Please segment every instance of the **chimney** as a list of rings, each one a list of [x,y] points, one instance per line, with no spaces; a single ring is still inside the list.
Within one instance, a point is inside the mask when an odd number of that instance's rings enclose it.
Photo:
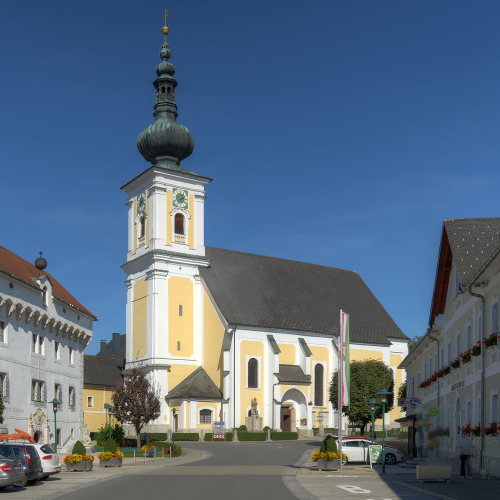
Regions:
[[[112,355],[114,356],[118,350],[119,348],[119,341],[120,333],[113,333],[112,344]]]
[[[100,350],[99,354],[103,354],[106,348],[107,342],[105,340],[101,340],[100,343]]]

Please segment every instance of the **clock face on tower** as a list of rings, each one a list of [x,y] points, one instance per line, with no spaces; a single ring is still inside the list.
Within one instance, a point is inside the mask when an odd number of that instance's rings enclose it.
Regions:
[[[189,207],[188,206],[188,195],[186,191],[178,189],[174,189],[173,192],[173,203],[174,207],[185,208]]]

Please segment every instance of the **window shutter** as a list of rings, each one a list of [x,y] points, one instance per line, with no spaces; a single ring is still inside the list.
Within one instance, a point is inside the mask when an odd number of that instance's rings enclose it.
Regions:
[[[321,407],[324,405],[323,396],[324,391],[323,386],[324,367],[320,364],[316,364],[314,372],[314,390],[315,406],[319,406]]]
[[[258,388],[258,363],[257,359],[253,358],[251,358],[248,362],[248,388]]]

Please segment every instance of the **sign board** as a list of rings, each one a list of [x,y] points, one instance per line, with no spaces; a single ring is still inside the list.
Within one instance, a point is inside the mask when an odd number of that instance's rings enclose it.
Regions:
[[[212,438],[213,440],[218,439],[225,439],[226,437],[225,423],[224,421],[221,421],[217,422],[213,422],[212,427]]]
[[[432,417],[434,417],[438,415],[438,409],[433,407],[428,410],[428,414]]]
[[[398,407],[403,407],[407,406],[407,398],[398,398]]]
[[[223,421],[219,421],[221,422],[213,422],[213,426],[224,426],[225,424],[225,422]]]
[[[464,386],[465,382],[464,380],[457,382],[451,386],[451,390],[453,391],[457,389],[462,388]]]
[[[375,462],[375,464],[381,462],[382,449],[382,445],[370,445],[369,448],[369,452],[370,466],[372,467]]]
[[[419,398],[412,398],[407,401],[408,406],[410,406],[410,408],[416,408],[416,407],[421,405],[421,402]]]

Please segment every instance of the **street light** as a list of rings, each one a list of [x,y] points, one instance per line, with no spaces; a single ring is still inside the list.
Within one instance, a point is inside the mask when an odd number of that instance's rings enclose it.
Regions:
[[[172,411],[173,418],[172,419],[172,448],[175,458],[175,440],[174,436],[175,428],[175,422],[176,408],[173,408]]]
[[[57,453],[57,421],[56,417],[58,409],[58,406],[59,402],[55,396],[52,401],[54,416],[54,445],[56,455]]]
[[[106,409],[107,415],[106,419],[107,417],[106,423],[108,420],[108,415],[109,417],[108,438],[111,439],[112,430],[111,429],[111,418],[112,412],[114,408],[108,403],[106,403],[105,402],[104,407]]]
[[[388,397],[393,394],[386,389],[383,389],[376,394],[380,396],[382,407],[382,422],[383,426],[382,445],[382,473],[385,473],[385,416],[385,411],[386,405],[388,401]]]
[[[367,402],[370,405],[370,409],[372,416],[371,439],[374,440],[375,438],[374,428],[375,424],[375,413],[378,405],[378,401],[373,398]]]

